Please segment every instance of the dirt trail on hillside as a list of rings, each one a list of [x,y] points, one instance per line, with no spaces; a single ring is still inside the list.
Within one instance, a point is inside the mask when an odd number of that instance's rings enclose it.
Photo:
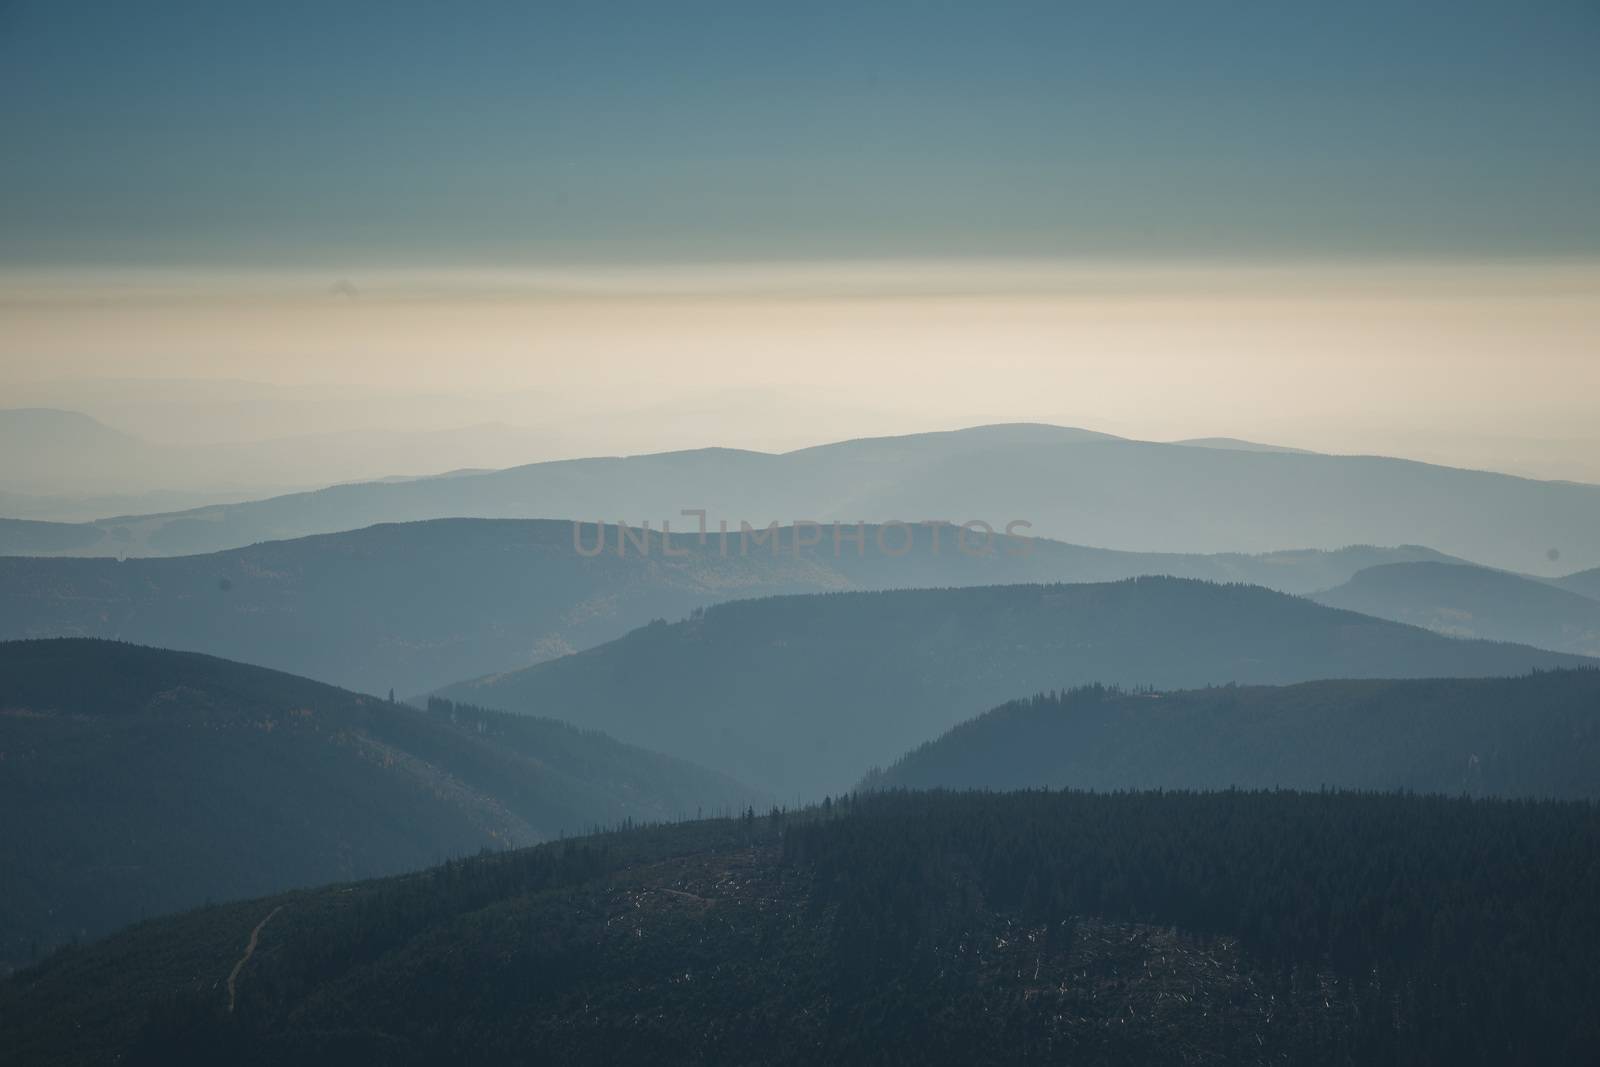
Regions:
[[[233,967],[227,980],[228,1001],[228,1010],[230,1014],[234,1012],[236,999],[236,982],[241,971],[257,949],[261,932],[270,920],[282,909],[283,904],[273,908],[252,930],[245,952]]]

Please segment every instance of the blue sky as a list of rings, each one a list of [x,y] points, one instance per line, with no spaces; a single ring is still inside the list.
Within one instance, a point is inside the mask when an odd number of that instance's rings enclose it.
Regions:
[[[0,262],[10,267],[77,265],[449,264],[864,257],[1412,257],[1589,256],[1600,246],[1600,5],[1585,3],[857,3],[163,3],[0,2]]]

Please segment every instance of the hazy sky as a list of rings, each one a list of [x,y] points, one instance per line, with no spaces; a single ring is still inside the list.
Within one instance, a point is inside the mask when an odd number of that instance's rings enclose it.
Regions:
[[[0,175],[0,221],[10,262],[376,261],[665,257],[787,259],[817,256],[1169,254],[1538,254],[1600,251],[1599,8],[1590,0],[1267,2],[724,2],[360,3],[356,1],[0,3],[0,94],[6,150]]]
[[[90,379],[243,379],[282,387],[377,386],[413,398],[390,408],[391,422],[499,420],[560,429],[573,451],[721,443],[777,448],[830,436],[1035,417],[1151,437],[1229,434],[1346,451],[1385,451],[1600,481],[1594,397],[1600,389],[1600,8],[1593,3],[683,3],[55,3],[0,2],[0,385],[15,402],[110,403]],[[321,430],[288,416],[260,431]]]

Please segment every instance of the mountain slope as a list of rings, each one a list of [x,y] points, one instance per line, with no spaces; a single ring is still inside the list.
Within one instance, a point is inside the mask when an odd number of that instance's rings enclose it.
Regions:
[[[682,509],[701,507],[732,525],[795,521],[984,520],[998,528],[1016,519],[1031,522],[1034,535],[1140,551],[1271,551],[1292,545],[1329,548],[1358,543],[1431,545],[1440,551],[1506,569],[1548,573],[1550,548],[1582,566],[1600,564],[1600,486],[1533,480],[1386,458],[1249,451],[1121,440],[1060,427],[1002,425],[953,432],[846,442],[778,455],[719,449],[541,463],[479,475],[348,486],[166,515],[125,517],[98,521],[96,554],[167,555],[201,552],[388,522],[455,516],[518,518],[558,515],[601,521],[679,520]]]
[[[1600,600],[1600,567],[1571,574],[1554,580],[1555,584],[1566,590],[1586,596],[1592,599]]]
[[[1423,561],[1382,565],[1363,570],[1341,586],[1312,595],[1320,603],[1406,623],[1457,636],[1516,642],[1585,655],[1600,655],[1600,602],[1538,580],[1476,566]]]
[[[1196,447],[1232,450],[1303,454],[1317,454],[1309,450],[1225,437],[1211,437],[1185,439],[1172,442],[1174,444],[1190,447]]]
[[[1003,795],[895,794],[859,797],[825,811],[650,828],[477,858],[409,876],[218,907],[142,924],[86,949],[64,952],[0,984],[0,1045],[28,1064],[125,1064],[712,1063],[1121,1064],[1584,1063],[1600,1036],[1594,954],[1600,947],[1600,898],[1591,891],[1600,820],[1593,805],[1509,803],[1395,795],[1258,793],[1097,795],[1035,792]]]
[[[786,798],[847,789],[868,770],[1014,694],[1096,682],[1176,688],[1231,682],[1279,683],[1329,677],[1490,676],[1589,662],[1575,657],[1510,645],[1460,641],[1253,587],[1164,578],[1144,578],[1108,584],[1004,586],[777,597],[721,604],[678,624],[656,623],[603,646],[519,671],[446,687],[443,696],[568,720],[645,746],[693,758]]]
[[[268,670],[203,656],[99,641],[0,642],[0,873],[0,964],[27,960],[32,946],[100,933],[143,915],[295,886],[397,871],[478,849],[528,843],[626,818],[652,818],[741,805],[759,797],[717,774],[559,723],[442,706],[429,713]]]
[[[0,514],[12,520],[33,520],[49,525],[60,525],[73,532],[70,536],[90,546],[103,536],[103,532],[88,524],[105,515],[173,511],[240,502],[261,497],[261,491],[154,490],[146,492],[114,492],[87,495],[60,491],[40,494],[17,493],[0,489]],[[0,550],[24,551],[28,540],[24,531],[18,530],[8,534],[0,528]]]
[[[1009,702],[926,743],[866,781],[871,788],[1070,788],[1108,790],[1135,788],[1299,788],[1403,789],[1451,794],[1600,798],[1600,670],[1543,672],[1518,678],[1318,681],[1283,687],[1229,687],[1150,694],[1124,693],[1097,687]]]
[[[576,546],[572,522],[456,519],[382,526],[197,556],[131,560],[0,557],[0,638],[95,636],[198,651],[252,662],[364,691],[414,693],[466,677],[525,666],[612,639],[657,617],[679,618],[698,607],[740,596],[853,589],[1115,579],[1150,573],[1255,582],[1295,592],[1325,588],[1376,562],[1446,558],[1413,546],[1210,556],[1126,553],[1034,540],[1023,546],[998,540],[987,557],[962,552],[955,533],[928,528],[865,530],[859,551],[846,527],[836,548],[830,528],[797,552],[793,528],[782,530],[771,544],[744,543],[736,530],[724,545],[718,536],[673,535],[670,556],[659,533],[651,534],[645,556],[615,528],[582,524]]]
[[[13,518],[0,518],[0,553],[7,555],[93,555],[105,553],[108,533],[95,525]]]

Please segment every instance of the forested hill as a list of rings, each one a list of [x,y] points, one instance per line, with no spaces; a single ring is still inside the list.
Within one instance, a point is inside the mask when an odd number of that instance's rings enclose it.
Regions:
[[[1092,687],[1007,703],[910,752],[886,770],[868,776],[867,787],[1018,789],[1046,786],[1092,789],[1261,787],[1395,789],[1458,794],[1600,799],[1600,669],[1542,672],[1517,678],[1321,681],[1281,687],[1229,687],[1161,693],[1131,693]]]
[[[1451,635],[1517,642],[1585,655],[1600,655],[1600,600],[1542,581],[1478,566],[1432,561],[1419,561],[1372,566],[1359,572],[1342,585],[1313,595],[1321,603],[1420,626]]]
[[[1460,641],[1254,587],[1165,578],[1142,578],[1104,584],[1007,586],[775,597],[721,604],[680,623],[648,626],[604,646],[535,667],[449,687],[441,695],[495,707],[557,717],[702,762],[788,798],[836,792],[969,717],[1019,694],[1093,683],[1179,688],[1228,683],[1281,683],[1333,677],[1420,677],[1512,675],[1593,661],[1514,645]]]
[[[405,870],[473,851],[529,843],[627,819],[653,819],[740,807],[761,797],[713,772],[552,721],[440,705],[430,713],[264,669],[198,655],[100,641],[53,640],[0,643],[0,902],[0,969],[26,961],[40,948],[76,937],[97,935],[141,916],[292,887]]]
[[[454,863],[415,875],[221,906],[135,926],[97,945],[63,952],[0,985],[0,1047],[24,1064],[284,1064],[552,1063],[1259,1064],[1560,1064],[1587,1062],[1600,1039],[1600,895],[1600,814],[1594,806],[1343,793],[1037,793],[885,794],[842,799],[823,810],[628,831]]]
[[[867,528],[855,543],[855,527],[843,528],[836,547],[832,530],[806,531],[817,543],[797,546],[793,527],[758,542],[736,530],[728,537],[673,534],[670,556],[659,530],[625,542],[617,527],[583,523],[576,545],[571,521],[448,519],[381,526],[203,555],[158,559],[0,558],[0,638],[94,636],[199,651],[275,668],[364,691],[410,694],[489,672],[512,670],[607,641],[658,617],[678,619],[697,607],[741,596],[873,588],[1115,579],[1150,573],[1257,582],[1296,593],[1326,588],[1375,563],[1445,558],[1416,546],[1198,556],[1129,553],[1036,540],[1023,545],[998,539],[980,556],[976,537],[964,552],[954,530]]]

